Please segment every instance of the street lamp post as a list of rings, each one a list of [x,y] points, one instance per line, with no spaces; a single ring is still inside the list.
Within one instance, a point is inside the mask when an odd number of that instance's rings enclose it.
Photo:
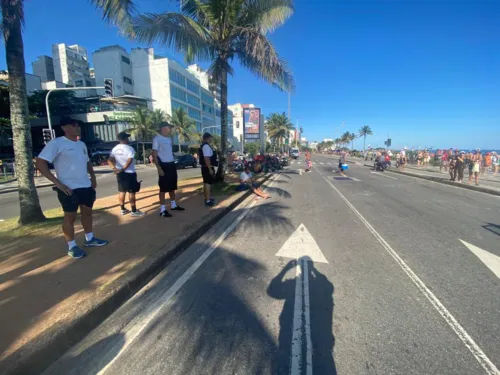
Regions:
[[[94,87],[77,87],[57,88],[49,90],[46,96],[45,101],[47,115],[48,125],[50,130],[50,134],[52,138],[53,131],[52,133],[52,126],[50,113],[49,102],[49,97],[52,92],[57,91],[74,91],[78,90],[97,89],[104,89],[104,86],[98,86]]]

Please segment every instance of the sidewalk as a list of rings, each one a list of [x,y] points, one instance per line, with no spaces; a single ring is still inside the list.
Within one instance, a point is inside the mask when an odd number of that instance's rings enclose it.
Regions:
[[[17,179],[12,179],[14,180],[4,183],[0,184],[0,194],[18,191],[18,184]],[[37,189],[40,188],[53,186],[53,182],[42,176],[34,177],[35,185]],[[93,168],[96,173],[97,177],[105,174],[112,173],[111,169],[107,166],[97,166]],[[139,170],[147,167],[143,165],[136,165],[136,169]]]
[[[108,316],[122,303],[164,267],[167,261],[190,245],[224,215],[244,199],[251,192],[233,193],[233,186],[227,186],[228,195],[216,197],[218,205],[210,210],[204,206],[201,189],[201,178],[180,181],[178,195],[185,212],[173,212],[174,218],[158,218],[157,188],[150,188],[139,192],[137,206],[147,214],[141,218],[120,215],[115,195],[95,201],[94,230],[96,236],[110,240],[109,246],[87,249],[87,257],[80,260],[71,259],[66,254],[67,248],[60,232],[61,213],[57,212],[45,223],[30,230],[5,228],[8,223],[0,223],[0,321],[2,325],[0,340],[0,374],[13,373],[37,373]],[[78,219],[76,230],[76,243],[83,244],[83,232]],[[234,177],[228,181],[234,183],[238,180]]]

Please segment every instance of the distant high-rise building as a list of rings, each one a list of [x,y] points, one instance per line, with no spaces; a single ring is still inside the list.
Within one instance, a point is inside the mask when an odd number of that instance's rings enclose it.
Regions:
[[[256,106],[253,104],[247,104],[236,103],[236,104],[227,106],[232,113],[233,136],[241,143],[244,134],[243,130],[243,108],[253,108]]]
[[[38,57],[38,60],[32,63],[33,75],[40,77],[42,83],[56,80],[55,79],[53,58],[45,55],[44,55]]]
[[[81,46],[77,45],[72,45],[68,46],[63,43],[59,44],[54,44],[52,47],[53,61],[55,80],[71,86],[78,87],[91,86],[94,85],[90,76],[87,50]]]
[[[104,86],[104,79],[113,79],[113,92],[114,96],[130,95],[134,95],[133,69],[130,55],[123,47],[116,45],[103,47],[92,53],[95,76],[95,81],[97,86]]]

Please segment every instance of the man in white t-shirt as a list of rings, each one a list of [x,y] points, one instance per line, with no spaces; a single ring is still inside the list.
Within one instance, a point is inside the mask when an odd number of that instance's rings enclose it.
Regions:
[[[144,216],[144,213],[136,209],[136,193],[140,191],[140,184],[137,180],[137,176],[135,168],[135,150],[128,144],[130,135],[125,132],[118,133],[119,144],[112,149],[110,156],[108,160],[108,164],[113,170],[116,175],[119,194],[119,201],[121,209],[121,215],[125,215],[129,214],[134,217],[139,217]],[[129,193],[129,199],[131,207],[131,211],[125,208],[125,201],[126,193]]]
[[[77,259],[85,256],[85,252],[78,247],[74,239],[74,225],[78,209],[80,207],[81,219],[85,234],[85,247],[105,246],[108,242],[94,237],[92,230],[92,209],[96,196],[95,189],[97,185],[96,179],[92,165],[88,157],[87,147],[79,138],[81,131],[79,122],[64,116],[61,120],[61,127],[64,132],[64,136],[51,140],[37,157],[36,166],[43,176],[53,182],[64,212],[63,232],[69,248],[68,255]],[[55,176],[50,172],[48,163],[53,163],[56,172]]]
[[[152,151],[153,159],[158,171],[159,179],[158,183],[159,187],[160,215],[162,217],[171,217],[172,215],[166,210],[165,203],[165,193],[168,191],[171,203],[171,210],[184,211],[184,209],[175,203],[176,195],[175,195],[177,188],[177,168],[174,159],[171,134],[171,125],[167,122],[163,122],[159,124],[160,130],[160,134],[154,137]]]

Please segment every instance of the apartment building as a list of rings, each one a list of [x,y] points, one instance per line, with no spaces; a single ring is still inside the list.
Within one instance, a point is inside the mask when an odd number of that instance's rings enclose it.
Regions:
[[[123,47],[116,45],[112,46],[103,47],[92,53],[93,69],[93,73],[95,77],[96,86],[104,86],[104,79],[113,79],[113,96],[134,95],[133,69],[130,55]]]

